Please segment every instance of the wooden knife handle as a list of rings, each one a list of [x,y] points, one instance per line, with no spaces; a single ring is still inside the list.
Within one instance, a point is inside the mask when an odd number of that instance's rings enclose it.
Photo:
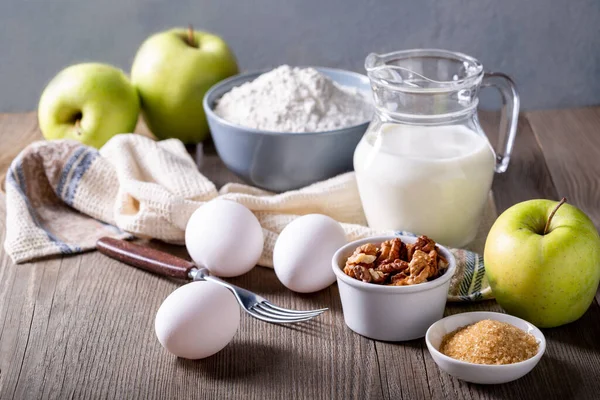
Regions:
[[[189,273],[191,269],[196,267],[193,263],[170,254],[151,248],[143,246],[123,240],[108,237],[104,237],[99,239],[96,243],[97,250],[101,253],[107,256],[127,264],[147,271],[166,276],[182,279],[189,279]]]

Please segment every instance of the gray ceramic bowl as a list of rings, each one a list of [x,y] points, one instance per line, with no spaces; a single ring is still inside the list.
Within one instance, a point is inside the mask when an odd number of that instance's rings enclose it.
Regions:
[[[297,189],[315,182],[352,170],[353,153],[368,126],[368,122],[348,128],[316,133],[284,133],[259,130],[245,127],[228,122],[215,114],[213,109],[218,99],[233,88],[256,78],[265,71],[241,74],[222,81],[211,88],[204,97],[203,105],[217,152],[227,167],[247,182],[258,187],[277,192]],[[339,84],[356,88],[366,93],[370,91],[368,78],[360,74],[342,70],[326,68],[314,68]]]

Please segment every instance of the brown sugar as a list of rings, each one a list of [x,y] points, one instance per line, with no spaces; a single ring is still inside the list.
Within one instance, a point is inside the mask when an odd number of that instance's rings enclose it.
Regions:
[[[459,328],[447,334],[443,338],[439,351],[448,356],[463,361],[472,363],[496,365],[517,363],[533,357],[538,352],[538,344],[534,336],[510,324],[492,320],[483,320],[476,323]]]

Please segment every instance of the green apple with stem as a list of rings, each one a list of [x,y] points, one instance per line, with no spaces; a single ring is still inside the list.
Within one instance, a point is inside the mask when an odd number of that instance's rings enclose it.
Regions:
[[[208,137],[209,131],[202,104],[204,94],[216,83],[239,72],[235,57],[224,40],[213,34],[193,30],[191,26],[187,29],[174,29],[155,34],[147,39],[141,46],[135,57],[131,71],[132,81],[140,95],[144,120],[154,135],[160,139],[177,138],[188,144],[199,143]]]
[[[544,200],[531,200],[514,205],[503,213],[495,222],[490,231],[485,244],[484,259],[486,274],[497,301],[506,312],[527,320],[539,327],[556,327],[579,319],[586,311],[594,299],[600,279],[600,238],[598,232],[590,218],[576,207],[566,203],[564,198],[559,202]]]
[[[137,122],[140,107],[137,93],[125,74],[122,70],[109,65],[97,63],[84,63],[68,67],[55,76],[43,91],[38,106],[38,118],[40,129],[46,139],[75,139],[87,145],[99,148],[107,141],[116,134],[133,132]]]

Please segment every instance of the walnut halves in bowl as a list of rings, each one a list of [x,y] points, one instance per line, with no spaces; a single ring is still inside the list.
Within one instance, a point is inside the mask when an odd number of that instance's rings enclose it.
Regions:
[[[385,241],[379,246],[370,243],[357,247],[354,252],[347,260],[343,270],[346,275],[361,281],[369,283],[397,286],[413,285],[432,280],[443,274],[448,265],[448,261],[441,255],[434,241],[425,236],[419,236],[414,244],[407,244],[396,238]]]

